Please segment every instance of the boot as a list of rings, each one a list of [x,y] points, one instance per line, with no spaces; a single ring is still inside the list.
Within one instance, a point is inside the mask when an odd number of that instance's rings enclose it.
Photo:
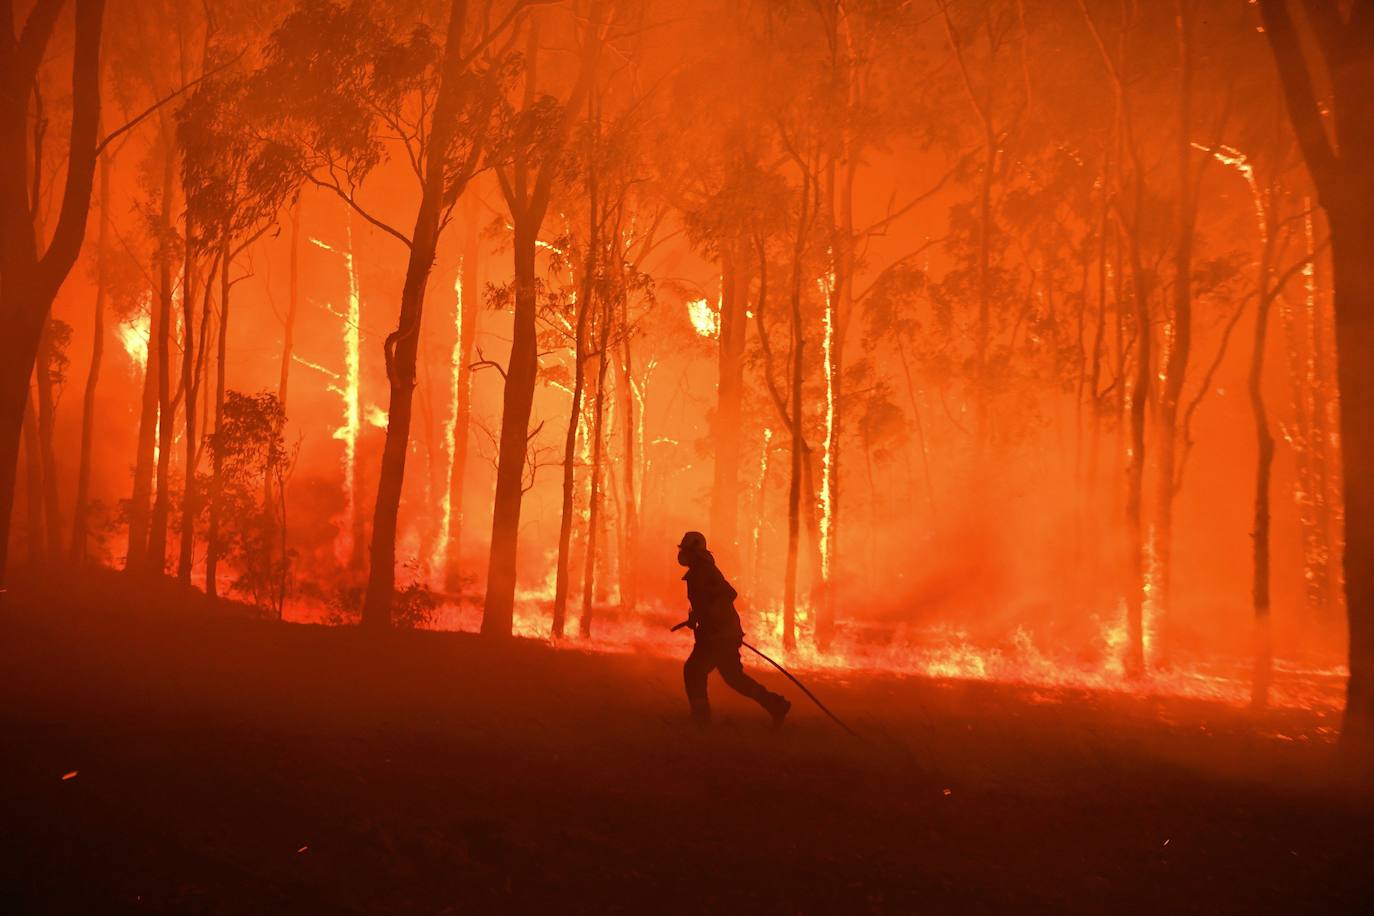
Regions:
[[[780,728],[789,712],[792,705],[788,699],[777,694],[774,699],[767,708],[775,728]]]

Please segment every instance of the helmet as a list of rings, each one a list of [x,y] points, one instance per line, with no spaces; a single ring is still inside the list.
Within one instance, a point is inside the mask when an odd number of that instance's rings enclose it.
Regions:
[[[705,536],[701,532],[695,531],[688,531],[683,536],[678,546],[680,550],[693,550],[691,551],[705,550],[707,544]]]

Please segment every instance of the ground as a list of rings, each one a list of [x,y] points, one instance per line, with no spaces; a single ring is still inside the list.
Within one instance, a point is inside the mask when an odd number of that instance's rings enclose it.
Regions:
[[[869,740],[848,738],[775,673],[757,675],[795,700],[794,714],[780,732],[712,677],[718,724],[704,733],[688,723],[677,662],[648,655],[604,655],[456,634],[402,632],[380,639],[356,629],[279,624],[164,595],[136,610],[124,580],[112,575],[87,584],[16,585],[0,614],[0,803],[5,843],[0,892],[17,899],[5,912],[383,913],[598,912],[1168,912],[1358,912],[1373,900],[1374,805],[1333,775],[1334,750],[1319,719],[1302,713],[1255,715],[1215,705],[875,676],[814,678],[813,689]]]

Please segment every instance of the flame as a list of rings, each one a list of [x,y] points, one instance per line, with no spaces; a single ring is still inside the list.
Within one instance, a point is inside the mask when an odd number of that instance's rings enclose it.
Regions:
[[[151,341],[151,293],[146,291],[139,300],[138,308],[130,315],[118,322],[115,330],[120,342],[133,365],[141,372],[146,371]]]
[[[347,313],[343,316],[344,332],[344,356],[345,368],[343,389],[330,385],[331,390],[339,394],[343,402],[344,424],[333,432],[333,437],[342,441],[344,445],[343,461],[345,506],[344,517],[349,523],[340,525],[335,542],[335,554],[340,563],[346,566],[355,550],[353,535],[358,508],[356,493],[357,444],[361,430],[360,331],[361,315],[359,285],[353,254],[351,222],[346,223],[347,247],[341,251],[317,238],[311,238],[311,242],[321,248],[341,255],[345,263],[349,284]]]
[[[718,307],[713,307],[705,297],[687,301],[688,316],[697,334],[708,339],[718,339],[720,331],[720,313]]]
[[[816,281],[824,301],[822,316],[823,331],[822,360],[825,389],[825,429],[823,446],[821,482],[819,496],[820,524],[819,528],[821,575],[822,581],[829,582],[832,562],[832,474],[835,428],[835,380],[833,376],[834,305],[833,296],[835,277],[832,271]]]
[[[430,560],[430,575],[432,583],[441,581],[445,568],[452,528],[451,481],[456,453],[456,427],[462,370],[464,295],[462,280],[464,265],[460,257],[454,282],[455,304],[455,335],[450,360],[452,376],[448,419],[444,426],[445,470],[439,504],[440,513],[438,530]]]

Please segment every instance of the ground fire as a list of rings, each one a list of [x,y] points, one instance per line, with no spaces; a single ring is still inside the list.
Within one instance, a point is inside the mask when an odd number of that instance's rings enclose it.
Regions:
[[[1366,866],[1374,750],[1374,23],[1370,3],[1293,0],[259,0],[23,0],[0,4],[0,662],[11,880],[24,911],[453,912],[546,909],[837,911],[1356,910],[1374,896]]]

